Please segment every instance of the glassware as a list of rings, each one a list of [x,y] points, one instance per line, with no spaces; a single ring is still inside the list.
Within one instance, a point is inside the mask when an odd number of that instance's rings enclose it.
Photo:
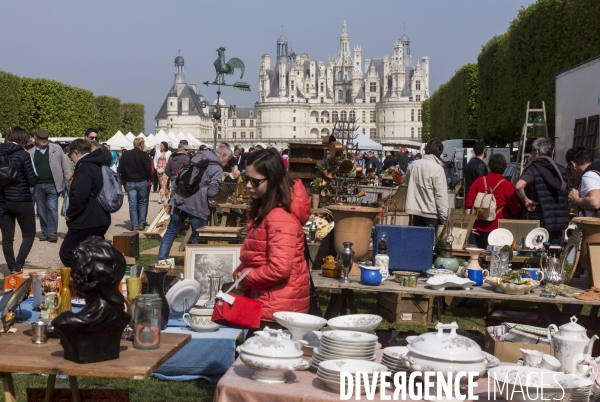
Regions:
[[[160,330],[162,314],[162,302],[160,296],[153,294],[144,294],[137,297],[135,300],[134,335],[134,340],[133,344],[134,348],[147,350],[160,348]],[[168,310],[164,315],[168,317]]]
[[[508,253],[500,253],[500,246],[492,246],[491,249],[490,275],[490,277],[501,277],[508,268]],[[507,259],[506,260],[506,264],[503,266],[503,258]],[[505,257],[502,257],[501,254],[505,254]]]
[[[355,254],[351,247],[352,247],[353,243],[349,242],[343,242],[344,248],[340,251],[340,255],[342,266],[343,278],[339,280],[342,283],[352,283],[352,281],[348,278],[348,274],[351,268],[352,268],[354,256]]]
[[[158,268],[154,267],[151,267],[144,271],[144,272],[148,281],[148,288],[147,293],[157,295],[162,302],[162,310],[164,313],[161,319],[160,331],[167,328],[168,319],[169,311],[170,311],[168,302],[165,295],[164,286],[164,281],[168,271],[167,269]]]
[[[209,294],[210,292],[209,300],[205,303],[204,307],[207,308],[214,308],[215,302],[215,298],[221,287],[221,276],[215,275],[210,275],[208,276],[209,280]]]

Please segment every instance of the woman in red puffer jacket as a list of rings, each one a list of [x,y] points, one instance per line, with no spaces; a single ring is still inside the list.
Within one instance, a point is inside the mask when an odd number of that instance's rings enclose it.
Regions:
[[[261,327],[280,328],[272,315],[278,311],[289,311],[307,313],[310,305],[309,270],[304,256],[305,238],[303,226],[310,216],[310,202],[302,182],[291,179],[278,152],[272,149],[251,152],[246,162],[247,192],[253,200],[247,226],[248,233],[241,248],[240,264],[233,274],[236,279],[247,269],[253,269],[237,287],[249,297],[256,298],[263,303],[261,314]]]

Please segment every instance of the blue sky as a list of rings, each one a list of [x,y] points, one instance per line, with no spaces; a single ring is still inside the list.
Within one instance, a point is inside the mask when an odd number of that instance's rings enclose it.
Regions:
[[[53,79],[71,85],[91,90],[97,95],[117,96],[124,102],[140,102],[146,105],[146,133],[153,132],[154,118],[173,83],[174,61],[180,48],[185,61],[186,82],[199,84],[215,78],[213,63],[217,56],[216,49],[221,46],[226,48],[226,58],[237,57],[245,61],[246,71],[243,81],[251,82],[252,92],[239,92],[229,88],[223,89],[222,96],[229,105],[252,106],[257,98],[257,83],[262,53],[276,53],[276,41],[283,31],[296,53],[305,52],[312,58],[327,63],[328,57],[338,55],[342,21],[346,19],[352,48],[361,44],[363,58],[379,58],[393,53],[393,44],[406,32],[410,39],[413,62],[424,56],[430,57],[430,86],[432,91],[445,82],[464,64],[476,61],[481,46],[494,36],[505,32],[521,7],[525,7],[534,2],[525,0],[445,0],[413,1],[399,0],[344,1],[332,0],[275,1],[263,0],[194,1],[112,0],[91,2],[86,0],[26,1],[2,0],[0,4],[0,25],[2,32],[0,43],[0,69],[22,76]],[[202,86],[201,91],[208,100],[216,99],[216,88]]]

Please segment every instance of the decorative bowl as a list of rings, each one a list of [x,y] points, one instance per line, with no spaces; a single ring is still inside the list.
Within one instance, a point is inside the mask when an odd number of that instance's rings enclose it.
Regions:
[[[328,322],[323,318],[312,315],[294,312],[275,312],[273,315],[276,321],[281,325],[288,329],[292,335],[292,340],[302,340],[305,335],[310,331],[320,330]]]
[[[499,292],[508,294],[513,295],[524,295],[529,293],[541,284],[537,281],[533,280],[528,281],[529,284],[521,283],[523,284],[511,283],[502,283],[499,278],[494,277],[490,278],[489,277],[484,280],[494,289]]]
[[[282,330],[272,330],[267,327],[260,334],[247,339],[244,343],[236,349],[239,353],[242,362],[254,371],[252,378],[257,381],[269,383],[285,383],[285,375],[286,371],[301,370],[308,368],[308,363],[302,359],[303,352],[302,347],[308,342],[304,341],[292,341],[287,334],[284,334]]]
[[[427,276],[430,277],[437,275],[450,275],[455,274],[455,272],[450,270],[445,269],[433,268],[426,271]]]
[[[382,320],[382,316],[367,314],[356,314],[352,315],[346,315],[333,318],[327,321],[327,325],[334,330],[365,332],[370,332],[376,329]]]
[[[472,288],[476,283],[466,278],[461,278],[454,274],[452,275],[436,275],[431,277],[427,280],[427,284],[434,290],[444,290],[448,288],[459,288],[468,290]]]
[[[501,366],[488,369],[488,376],[494,381],[498,383],[499,393],[504,399],[515,401],[558,400],[568,401],[577,390],[591,385],[593,381],[570,374],[566,374],[533,367],[527,367],[515,365],[509,366]]]
[[[213,313],[213,309],[203,308],[192,308],[188,312],[183,314],[183,321],[195,331],[200,332],[213,332],[219,330],[220,325],[211,321],[211,318]],[[188,321],[186,320],[186,316],[190,320]]]

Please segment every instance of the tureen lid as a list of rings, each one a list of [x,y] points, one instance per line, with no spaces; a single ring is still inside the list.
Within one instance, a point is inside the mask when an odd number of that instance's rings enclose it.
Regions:
[[[411,352],[424,356],[447,361],[461,361],[466,362],[477,361],[481,361],[486,358],[479,345],[475,342],[467,337],[456,334],[458,326],[455,321],[450,324],[443,324],[439,323],[435,326],[438,332],[433,332],[422,334],[416,337],[407,347]],[[443,331],[445,329],[450,329],[449,333]]]
[[[292,341],[289,334],[285,334],[282,330],[272,330],[265,327],[265,330],[246,340],[243,345],[240,346],[240,351],[243,352],[259,356],[276,357],[282,358],[293,357],[299,357],[303,355],[300,342]],[[272,336],[273,334],[277,336]]]
[[[564,324],[559,327],[561,334],[563,334],[566,332],[584,332],[588,331],[584,327],[579,324],[577,324],[577,318],[576,316],[572,316],[569,323]]]

